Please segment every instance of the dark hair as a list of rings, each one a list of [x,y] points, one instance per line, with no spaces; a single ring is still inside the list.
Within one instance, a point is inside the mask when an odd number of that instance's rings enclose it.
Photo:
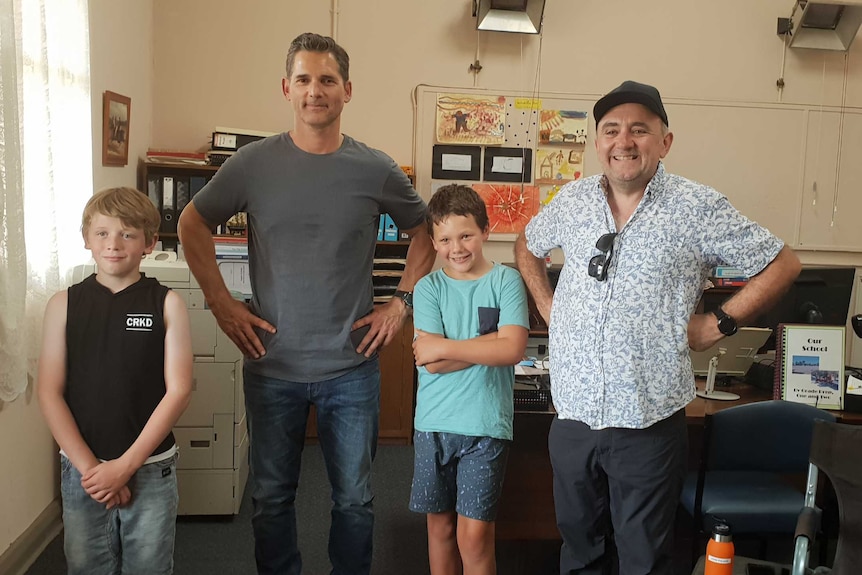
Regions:
[[[287,53],[286,64],[286,68],[287,78],[290,79],[296,54],[300,51],[306,51],[331,54],[337,62],[340,74],[345,84],[349,79],[349,57],[347,53],[341,46],[337,44],[333,38],[312,33],[303,33],[296,37],[292,42]]]
[[[477,192],[470,187],[459,184],[448,184],[438,189],[429,201],[426,219],[429,235],[433,236],[433,226],[440,223],[451,215],[472,216],[480,229],[485,230],[489,224],[486,205]]]

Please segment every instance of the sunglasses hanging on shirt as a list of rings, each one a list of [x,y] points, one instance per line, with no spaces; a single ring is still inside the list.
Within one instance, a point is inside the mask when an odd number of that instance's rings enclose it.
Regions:
[[[590,260],[588,266],[588,275],[594,278],[598,281],[606,281],[608,270],[612,261],[614,244],[617,233],[607,233],[599,237],[596,243],[596,248],[603,253],[593,256]]]

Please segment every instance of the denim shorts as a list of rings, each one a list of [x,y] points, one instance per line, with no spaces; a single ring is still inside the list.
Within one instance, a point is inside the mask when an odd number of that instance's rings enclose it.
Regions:
[[[144,465],[133,475],[128,484],[132,498],[126,506],[108,509],[90,497],[81,485],[81,475],[66,456],[61,455],[61,490],[63,506],[64,546],[69,575],[111,575],[115,573],[137,573],[151,575],[171,574],[173,570],[173,554],[178,500],[176,474],[176,455],[160,461]]]
[[[482,521],[491,522],[495,520],[502,488],[510,441],[488,437],[476,437],[449,433],[415,431],[414,436],[414,471],[409,508],[413,511],[423,513],[438,513],[455,510],[459,515]]]

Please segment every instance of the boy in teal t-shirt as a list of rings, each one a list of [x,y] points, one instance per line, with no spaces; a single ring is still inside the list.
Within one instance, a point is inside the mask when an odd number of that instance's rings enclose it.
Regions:
[[[473,189],[452,183],[439,189],[429,201],[427,221],[435,250],[444,267],[419,280],[414,291],[415,358],[419,373],[414,441],[416,457],[409,509],[427,514],[429,557],[432,574],[472,572],[495,574],[494,523],[512,433],[514,366],[524,357],[529,325],[526,292],[518,271],[486,260],[481,249],[490,232],[485,204]]]

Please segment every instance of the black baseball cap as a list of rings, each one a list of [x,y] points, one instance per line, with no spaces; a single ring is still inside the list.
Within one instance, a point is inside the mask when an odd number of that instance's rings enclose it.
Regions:
[[[643,105],[658,116],[665,125],[670,125],[659,92],[655,87],[633,81],[627,80],[600,99],[595,105],[593,110],[596,123],[596,127],[604,115],[613,108],[619,105],[629,103],[637,103]]]

